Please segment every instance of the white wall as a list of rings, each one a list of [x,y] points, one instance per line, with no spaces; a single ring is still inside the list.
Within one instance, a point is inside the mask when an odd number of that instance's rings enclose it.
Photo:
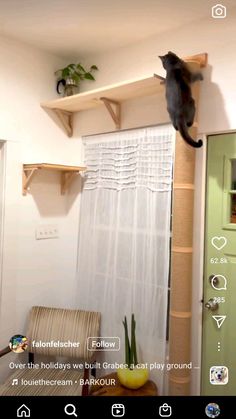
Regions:
[[[56,96],[54,73],[64,63],[61,59],[12,40],[0,38],[1,75],[0,80],[0,139],[5,140],[4,153],[6,158],[5,177],[5,200],[3,224],[2,271],[1,280],[0,347],[6,346],[11,335],[25,332],[26,316],[31,306],[37,304],[64,307],[72,307],[76,265],[80,187],[79,179],[74,182],[69,193],[64,196],[60,196],[60,178],[58,173],[42,172],[36,175],[33,181],[30,194],[23,196],[21,192],[22,174],[22,163],[43,162],[81,164],[81,145],[78,139],[69,139],[40,106],[40,102]],[[42,224],[54,224],[58,226],[60,238],[56,239],[35,241],[35,228]],[[10,357],[3,357],[0,364],[0,379],[7,373],[6,365]]]
[[[92,84],[94,88],[113,83],[152,74],[155,72],[164,76],[165,72],[157,55],[162,55],[169,50],[172,50],[182,57],[203,52],[207,52],[209,56],[209,63],[208,67],[204,72],[205,81],[202,85],[199,112],[199,132],[207,133],[229,129],[235,129],[236,121],[235,113],[236,103],[236,91],[235,86],[236,62],[235,58],[236,42],[236,32],[235,28],[236,16],[236,9],[230,9],[226,19],[212,19],[209,12],[209,18],[204,20],[179,29],[175,31],[156,36],[125,48],[103,54],[90,57],[87,60],[88,65],[93,64],[98,65],[100,71],[96,73],[96,82]],[[87,82],[83,89],[89,89],[91,85]]]

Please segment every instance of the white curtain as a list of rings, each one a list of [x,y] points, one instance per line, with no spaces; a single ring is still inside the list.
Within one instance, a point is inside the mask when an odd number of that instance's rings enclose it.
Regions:
[[[88,137],[83,139],[85,150],[85,163],[88,168],[83,183],[80,219],[77,283],[77,303],[80,308],[102,312],[101,336],[121,336],[121,350],[117,352],[104,352],[100,361],[117,362],[125,362],[124,345],[124,332],[122,321],[126,315],[130,324],[131,313],[135,314],[137,326],[136,336],[139,362],[155,363],[165,363],[166,340],[169,261],[170,223],[174,130],[169,126],[159,126]],[[161,394],[163,386],[163,372],[154,368],[150,377],[156,381]]]

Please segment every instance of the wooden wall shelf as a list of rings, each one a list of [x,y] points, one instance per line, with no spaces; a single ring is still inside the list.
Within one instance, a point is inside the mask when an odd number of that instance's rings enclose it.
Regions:
[[[69,138],[73,135],[73,113],[98,107],[104,105],[109,113],[117,129],[121,129],[121,106],[122,102],[131,99],[155,94],[163,90],[162,82],[166,79],[161,76],[155,74],[150,76],[139,79],[131,80],[115,84],[63,98],[41,103],[43,108],[52,110],[59,118]]]
[[[61,172],[61,194],[65,194],[65,193],[72,181],[79,172],[86,170],[86,167],[80,166],[75,166],[61,165],[45,163],[37,163],[33,164],[23,164],[22,181],[22,195],[26,195],[31,182],[38,170],[47,169],[45,170],[57,171]]]

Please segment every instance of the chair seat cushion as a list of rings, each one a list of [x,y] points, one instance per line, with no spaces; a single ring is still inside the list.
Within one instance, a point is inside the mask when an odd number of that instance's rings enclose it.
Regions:
[[[83,378],[83,373],[79,370],[66,370],[48,369],[50,370],[42,369],[24,369],[17,372],[10,376],[4,384],[0,386],[0,395],[15,396],[53,396],[51,395],[60,396],[77,396],[82,394],[82,385],[81,381]]]

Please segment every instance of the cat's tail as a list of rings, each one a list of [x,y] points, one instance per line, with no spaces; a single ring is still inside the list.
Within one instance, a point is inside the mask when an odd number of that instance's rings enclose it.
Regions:
[[[178,125],[178,129],[183,139],[190,145],[195,148],[200,148],[203,144],[202,140],[194,141],[190,135],[189,136],[188,130],[186,124],[181,121],[180,122]]]

